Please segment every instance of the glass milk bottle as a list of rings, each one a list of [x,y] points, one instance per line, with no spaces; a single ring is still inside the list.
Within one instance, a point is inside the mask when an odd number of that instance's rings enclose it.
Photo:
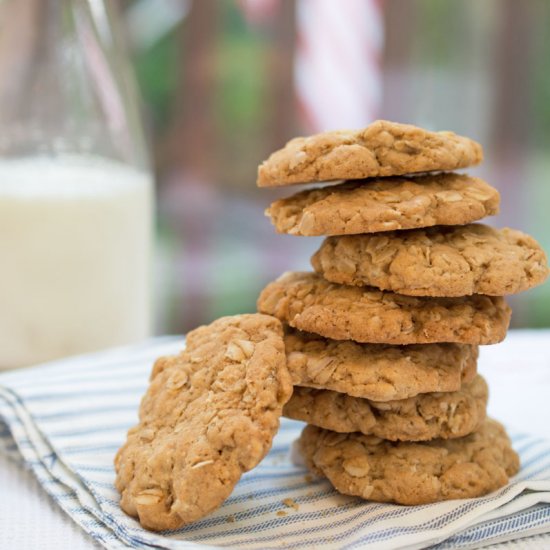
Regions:
[[[13,368],[137,341],[151,334],[150,273],[153,196],[152,183],[129,67],[120,47],[110,3],[99,0],[3,0],[0,4],[0,368]]]

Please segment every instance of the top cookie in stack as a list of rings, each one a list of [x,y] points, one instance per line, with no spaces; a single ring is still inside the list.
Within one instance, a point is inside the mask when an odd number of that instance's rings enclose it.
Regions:
[[[392,176],[434,171],[450,171],[479,164],[483,159],[482,147],[473,140],[448,132],[430,132],[414,126],[384,121],[376,121],[363,130],[355,131],[337,131],[327,132],[308,137],[299,137],[288,142],[284,148],[274,153],[259,167],[257,183],[259,187],[283,186],[293,184]]]
[[[518,460],[501,425],[486,418],[487,386],[476,372],[477,345],[499,343],[505,336],[512,313],[502,296],[530,289],[548,276],[546,256],[534,239],[518,231],[471,223],[499,212],[499,192],[481,179],[448,172],[478,164],[484,158],[480,144],[450,132],[431,132],[407,125],[378,121],[361,131],[336,131],[293,140],[259,166],[258,187],[332,181],[331,185],[309,189],[273,203],[266,212],[279,232],[295,235],[328,237],[312,258],[313,273],[286,273],[263,289],[258,301],[258,309],[285,322],[288,366],[296,389],[284,412],[287,416],[308,422],[300,444],[309,469],[328,478],[339,491],[374,500],[412,504],[480,495],[502,486],[518,468]]]

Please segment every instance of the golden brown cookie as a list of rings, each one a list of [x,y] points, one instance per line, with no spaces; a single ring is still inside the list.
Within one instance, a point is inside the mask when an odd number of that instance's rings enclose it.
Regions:
[[[176,356],[158,359],[154,366],[149,387],[141,403],[139,415],[140,423],[129,431],[127,441],[115,457],[116,487],[121,494],[121,507],[128,514],[138,518],[143,527],[155,530],[174,529],[201,518],[219,506],[229,495],[242,474],[257,465],[271,447],[272,439],[278,429],[283,406],[291,395],[292,387],[286,364],[282,328],[279,321],[269,316],[255,314],[221,318],[208,326],[202,326],[188,334],[185,350]]]
[[[437,225],[461,225],[498,213],[500,198],[498,191],[480,179],[451,173],[420,176],[405,178],[395,178],[360,181],[306,190],[289,197],[275,201],[265,212],[278,232],[301,236],[336,235],[370,233],[384,231],[427,227]]]
[[[473,140],[448,132],[432,132],[410,125],[378,120],[361,130],[348,130],[332,131],[306,137],[297,137],[288,142],[282,149],[275,152],[259,166],[257,183],[259,187],[280,186],[300,183],[397,175],[431,171],[453,170],[479,164],[483,158],[482,147]]]
[[[350,340],[342,341],[328,339],[314,334],[306,333],[287,327],[285,334],[287,365],[294,385],[329,390],[375,401],[399,400],[429,392],[452,392],[460,389],[462,384],[472,381],[477,371],[478,347],[464,344],[452,344],[448,343],[399,346],[376,344],[360,344]]]
[[[477,431],[465,437],[456,439],[437,439],[425,442],[392,442],[357,433],[342,434],[307,425],[302,434],[299,445],[307,465],[314,473],[327,477],[335,488],[343,494],[354,495],[373,501],[417,505],[453,499],[477,497],[491,492],[507,484],[509,478],[519,471],[519,458],[512,448],[511,443],[502,425],[488,418]]]
[[[338,340],[352,340],[363,343],[410,344],[449,342],[472,344],[487,344],[498,343],[505,337],[511,314],[511,310],[502,297],[494,297],[478,295],[456,298],[417,298],[381,291],[367,287],[348,286],[331,283],[314,273],[304,272],[288,272],[266,286],[261,293],[257,303],[260,312],[273,315],[296,329]]]
[[[445,296],[450,297],[480,294],[499,296],[518,293],[542,283],[548,276],[547,256],[535,239],[517,230],[507,229],[498,230],[482,224],[473,224],[465,226],[433,228],[391,232],[373,235],[355,235],[327,238],[312,258],[312,265],[317,272],[331,282],[359,286],[368,285],[410,296]]]
[[[450,439],[465,436],[478,429],[485,418],[488,395],[488,389],[485,380],[479,375],[456,392],[420,394],[410,398],[393,401],[372,401],[329,390],[295,387],[292,397],[283,409],[284,415],[292,419],[303,421],[325,429],[344,433],[359,432],[393,441],[424,441],[436,438]]]

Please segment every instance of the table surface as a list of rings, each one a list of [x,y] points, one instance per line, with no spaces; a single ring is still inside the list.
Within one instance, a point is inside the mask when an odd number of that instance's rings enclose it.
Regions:
[[[483,346],[480,356],[479,369],[488,382],[490,390],[489,414],[503,422],[510,429],[526,432],[550,439],[550,351],[550,330],[538,331],[511,331],[506,340],[497,346]],[[32,474],[0,454],[0,487],[2,488],[0,502],[0,549],[29,550],[39,548],[44,550],[66,548],[73,550],[102,548],[70,520],[40,486]],[[550,547],[550,536],[542,535],[522,540],[521,549],[542,550]],[[517,544],[512,543],[493,545],[491,549],[517,548]]]

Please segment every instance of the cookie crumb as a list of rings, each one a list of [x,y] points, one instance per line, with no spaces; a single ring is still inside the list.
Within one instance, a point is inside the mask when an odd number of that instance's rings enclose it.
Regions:
[[[290,498],[287,498],[282,501],[284,505],[297,511],[299,510],[299,506],[294,500]]]
[[[227,523],[233,523],[237,520],[236,519],[234,515],[231,515],[227,517],[226,520]]]
[[[287,514],[288,513],[282,510],[278,510],[280,511],[277,511],[276,515],[280,517],[286,516]]]

